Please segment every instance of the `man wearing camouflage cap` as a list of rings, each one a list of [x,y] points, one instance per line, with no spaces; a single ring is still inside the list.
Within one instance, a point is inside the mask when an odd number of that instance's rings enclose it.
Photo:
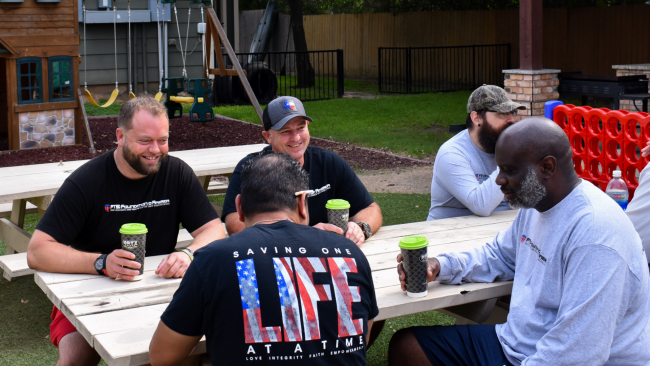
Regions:
[[[468,99],[466,121],[467,129],[459,133],[441,146],[435,160],[431,190],[431,206],[427,221],[474,214],[487,217],[491,212],[509,209],[508,202],[495,181],[498,171],[494,156],[496,143],[503,130],[514,123],[519,109],[526,110],[523,105],[513,102],[502,88],[492,85],[483,85],[475,90]]]

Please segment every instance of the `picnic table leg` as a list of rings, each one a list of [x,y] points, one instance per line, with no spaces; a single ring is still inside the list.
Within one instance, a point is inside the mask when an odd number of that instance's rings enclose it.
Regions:
[[[201,184],[206,192],[207,192],[209,188],[209,184],[211,179],[211,176],[209,175],[206,176],[198,177]]]
[[[10,218],[10,221],[18,227],[23,228],[24,226],[25,215],[26,205],[26,200],[23,199],[13,200],[12,211]],[[13,254],[16,252],[14,248],[10,246],[10,244],[5,241],[6,246],[6,255]]]
[[[439,311],[445,314],[456,318],[456,325],[467,324],[500,324],[506,322],[508,311],[508,305],[500,303],[498,298],[493,298],[491,299],[465,304],[444,309],[440,309]]]

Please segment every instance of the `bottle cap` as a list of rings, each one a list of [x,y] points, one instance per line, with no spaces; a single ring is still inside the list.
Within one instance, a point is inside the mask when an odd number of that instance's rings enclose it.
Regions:
[[[614,179],[615,178],[621,178],[622,174],[621,176],[621,171],[619,170],[615,170],[612,175]]]
[[[423,248],[428,246],[429,243],[425,236],[408,236],[401,239],[399,243],[399,247],[405,249],[410,250],[414,250]]]

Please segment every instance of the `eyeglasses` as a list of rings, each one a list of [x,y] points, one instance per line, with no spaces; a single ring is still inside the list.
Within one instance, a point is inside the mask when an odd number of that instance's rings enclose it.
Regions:
[[[308,197],[313,197],[318,195],[330,189],[330,184],[328,184],[316,190],[306,190],[295,192],[295,195],[298,196],[305,194]]]

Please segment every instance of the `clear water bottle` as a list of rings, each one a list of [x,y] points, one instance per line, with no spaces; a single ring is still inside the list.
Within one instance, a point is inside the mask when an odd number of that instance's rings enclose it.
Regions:
[[[621,206],[623,210],[626,210],[628,204],[628,200],[629,194],[627,186],[625,182],[621,177],[621,171],[616,169],[613,173],[613,178],[608,184],[606,190],[606,194],[610,196],[613,199]]]

